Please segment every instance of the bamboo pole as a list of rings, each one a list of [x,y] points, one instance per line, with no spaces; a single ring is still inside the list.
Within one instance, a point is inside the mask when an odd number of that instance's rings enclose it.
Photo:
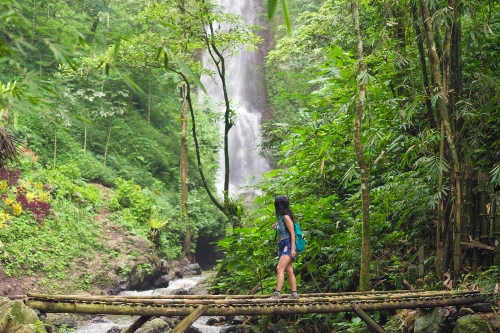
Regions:
[[[478,180],[479,202],[479,218],[478,225],[479,223],[479,228],[476,227],[476,231],[478,228],[479,237],[477,240],[487,244],[488,242],[488,214],[486,209],[488,196],[487,191],[487,176],[484,172],[480,171],[478,173]],[[482,266],[488,266],[488,254],[485,250],[481,252]]]
[[[494,199],[496,203],[495,206],[495,210],[494,215],[495,213],[494,228],[494,245],[495,243],[494,252],[494,265],[496,266],[500,266],[500,191],[496,191]]]
[[[366,323],[366,324],[373,332],[378,333],[386,333],[386,332],[383,328],[379,326],[377,322],[374,320],[356,305],[352,305],[352,309],[355,314]]]
[[[137,299],[118,297],[100,297],[78,296],[55,295],[29,294],[29,301],[35,300],[39,301],[52,302],[84,303],[91,304],[108,304],[117,305],[121,304],[140,305],[153,305],[157,306],[170,305],[198,305],[203,304],[226,305],[257,304],[265,304],[278,302],[286,302],[306,304],[315,303],[328,302],[332,303],[337,302],[376,301],[400,300],[426,298],[465,296],[479,293],[480,291],[458,290],[452,291],[439,291],[417,292],[411,292],[392,294],[368,295],[364,294],[340,296],[313,296],[306,294],[302,294],[298,300],[282,299],[278,300],[266,298],[267,299],[251,298],[225,299],[215,299],[211,298],[201,299],[192,299],[179,297],[175,299],[148,299],[150,298]]]
[[[51,302],[27,299],[24,303],[33,308],[44,312],[59,313],[76,313],[99,314],[131,315],[148,316],[186,316],[193,312],[199,305],[191,304],[171,304],[162,306],[154,305],[107,304],[103,303],[96,304],[64,302]],[[323,302],[302,303],[298,300],[281,299],[270,302],[261,302],[225,305],[220,304],[212,306],[205,312],[205,316],[217,316],[287,314],[328,313],[343,312],[351,312],[353,303],[347,301],[335,303]],[[360,310],[367,311],[378,311],[402,309],[428,308],[471,304],[488,301],[492,294],[476,294],[466,296],[404,299],[390,300],[374,300],[356,303]]]
[[[73,295],[57,295],[33,293],[28,293],[27,296],[23,296],[21,297],[42,298],[48,298],[58,300],[109,300],[107,299],[114,301],[124,299],[204,299],[252,299],[269,298],[271,295],[141,295],[119,296],[99,296],[95,295],[91,296]],[[300,297],[308,298],[313,297],[327,297],[342,296],[365,295],[375,295],[398,294],[409,294],[408,290],[391,290],[387,291],[378,291],[356,292],[328,293],[321,293],[299,294]],[[480,291],[453,291],[456,292],[475,293]],[[423,291],[416,290],[411,293],[418,293]],[[441,294],[443,291],[436,291]]]
[[[477,248],[489,251],[494,251],[495,247],[486,245],[474,240],[470,242],[460,242],[461,245],[470,248]]]
[[[172,329],[171,333],[181,333],[185,331],[188,328],[201,316],[208,310],[210,306],[205,305],[201,305],[195,309],[192,313],[187,316],[177,325]]]
[[[141,316],[130,326],[125,330],[121,333],[133,333],[135,332],[151,318],[151,316]]]

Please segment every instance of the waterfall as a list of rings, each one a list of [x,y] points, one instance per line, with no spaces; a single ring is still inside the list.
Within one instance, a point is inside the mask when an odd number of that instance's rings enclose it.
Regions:
[[[229,140],[230,187],[229,191],[230,195],[241,194],[256,194],[244,187],[253,185],[262,179],[262,175],[270,169],[270,164],[265,157],[260,154],[262,116],[266,113],[268,106],[263,70],[263,64],[264,56],[262,51],[247,51],[243,48],[238,54],[230,58],[226,58],[226,80],[229,99],[238,105],[236,112],[237,116],[233,126],[229,132],[228,142]],[[253,24],[264,25],[261,21],[262,7],[261,0],[214,0],[225,12],[243,16],[245,24]],[[214,105],[219,105],[224,101],[221,86],[218,81],[205,77],[202,81]],[[224,179],[224,151],[220,149],[219,170],[217,178],[217,192],[222,195]],[[204,56],[204,65],[211,68],[209,56]],[[221,135],[223,135],[223,125],[221,125]],[[219,107],[223,113],[223,108]]]

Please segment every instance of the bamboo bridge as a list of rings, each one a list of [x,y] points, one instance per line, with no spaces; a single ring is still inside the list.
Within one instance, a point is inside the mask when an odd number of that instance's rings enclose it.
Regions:
[[[365,312],[402,309],[431,308],[449,306],[466,305],[492,301],[499,294],[487,294],[475,291],[378,291],[364,292],[301,294],[299,299],[269,299],[269,295],[184,295],[116,296],[96,296],[29,294],[23,298],[26,305],[43,312],[128,315],[141,316],[123,333],[132,333],[153,316],[181,316],[185,317],[171,332],[178,333],[182,332],[201,316],[265,315],[352,312],[359,316],[368,326],[372,331],[381,333],[385,331]]]

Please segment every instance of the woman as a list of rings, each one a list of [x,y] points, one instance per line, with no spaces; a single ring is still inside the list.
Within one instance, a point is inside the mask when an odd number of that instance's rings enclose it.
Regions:
[[[275,198],[275,210],[278,222],[272,225],[277,232],[278,242],[278,253],[279,261],[277,267],[277,286],[275,291],[271,298],[274,299],[281,299],[281,292],[284,282],[284,272],[286,272],[288,276],[288,280],[291,288],[291,293],[288,299],[298,299],[296,280],[292,265],[292,259],[295,259],[296,254],[295,243],[294,220],[290,207],[288,198],[286,196],[280,195]]]

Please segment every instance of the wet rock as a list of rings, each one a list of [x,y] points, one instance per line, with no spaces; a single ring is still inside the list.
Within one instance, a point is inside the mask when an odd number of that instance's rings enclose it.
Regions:
[[[169,295],[192,295],[193,293],[188,290],[181,288],[177,288],[179,289],[174,289],[170,291],[169,290]]]
[[[452,333],[481,333],[490,332],[488,322],[479,316],[480,315],[467,315],[462,317],[457,320],[456,325]]]
[[[122,331],[120,327],[116,326],[114,326],[105,333],[121,333],[121,331]]]
[[[155,286],[158,290],[158,288],[164,288],[168,287],[171,281],[175,279],[175,276],[173,275],[163,275],[155,282]]]
[[[224,323],[225,321],[226,320],[221,321],[221,318],[218,318],[212,317],[207,320],[206,325],[213,326],[218,326]]]
[[[201,275],[202,271],[200,265],[197,263],[193,264],[190,264],[185,267],[184,268],[183,270],[184,274],[189,276],[192,275]]]
[[[185,329],[184,333],[201,333],[203,332],[198,329],[198,328],[191,326],[186,330]]]

